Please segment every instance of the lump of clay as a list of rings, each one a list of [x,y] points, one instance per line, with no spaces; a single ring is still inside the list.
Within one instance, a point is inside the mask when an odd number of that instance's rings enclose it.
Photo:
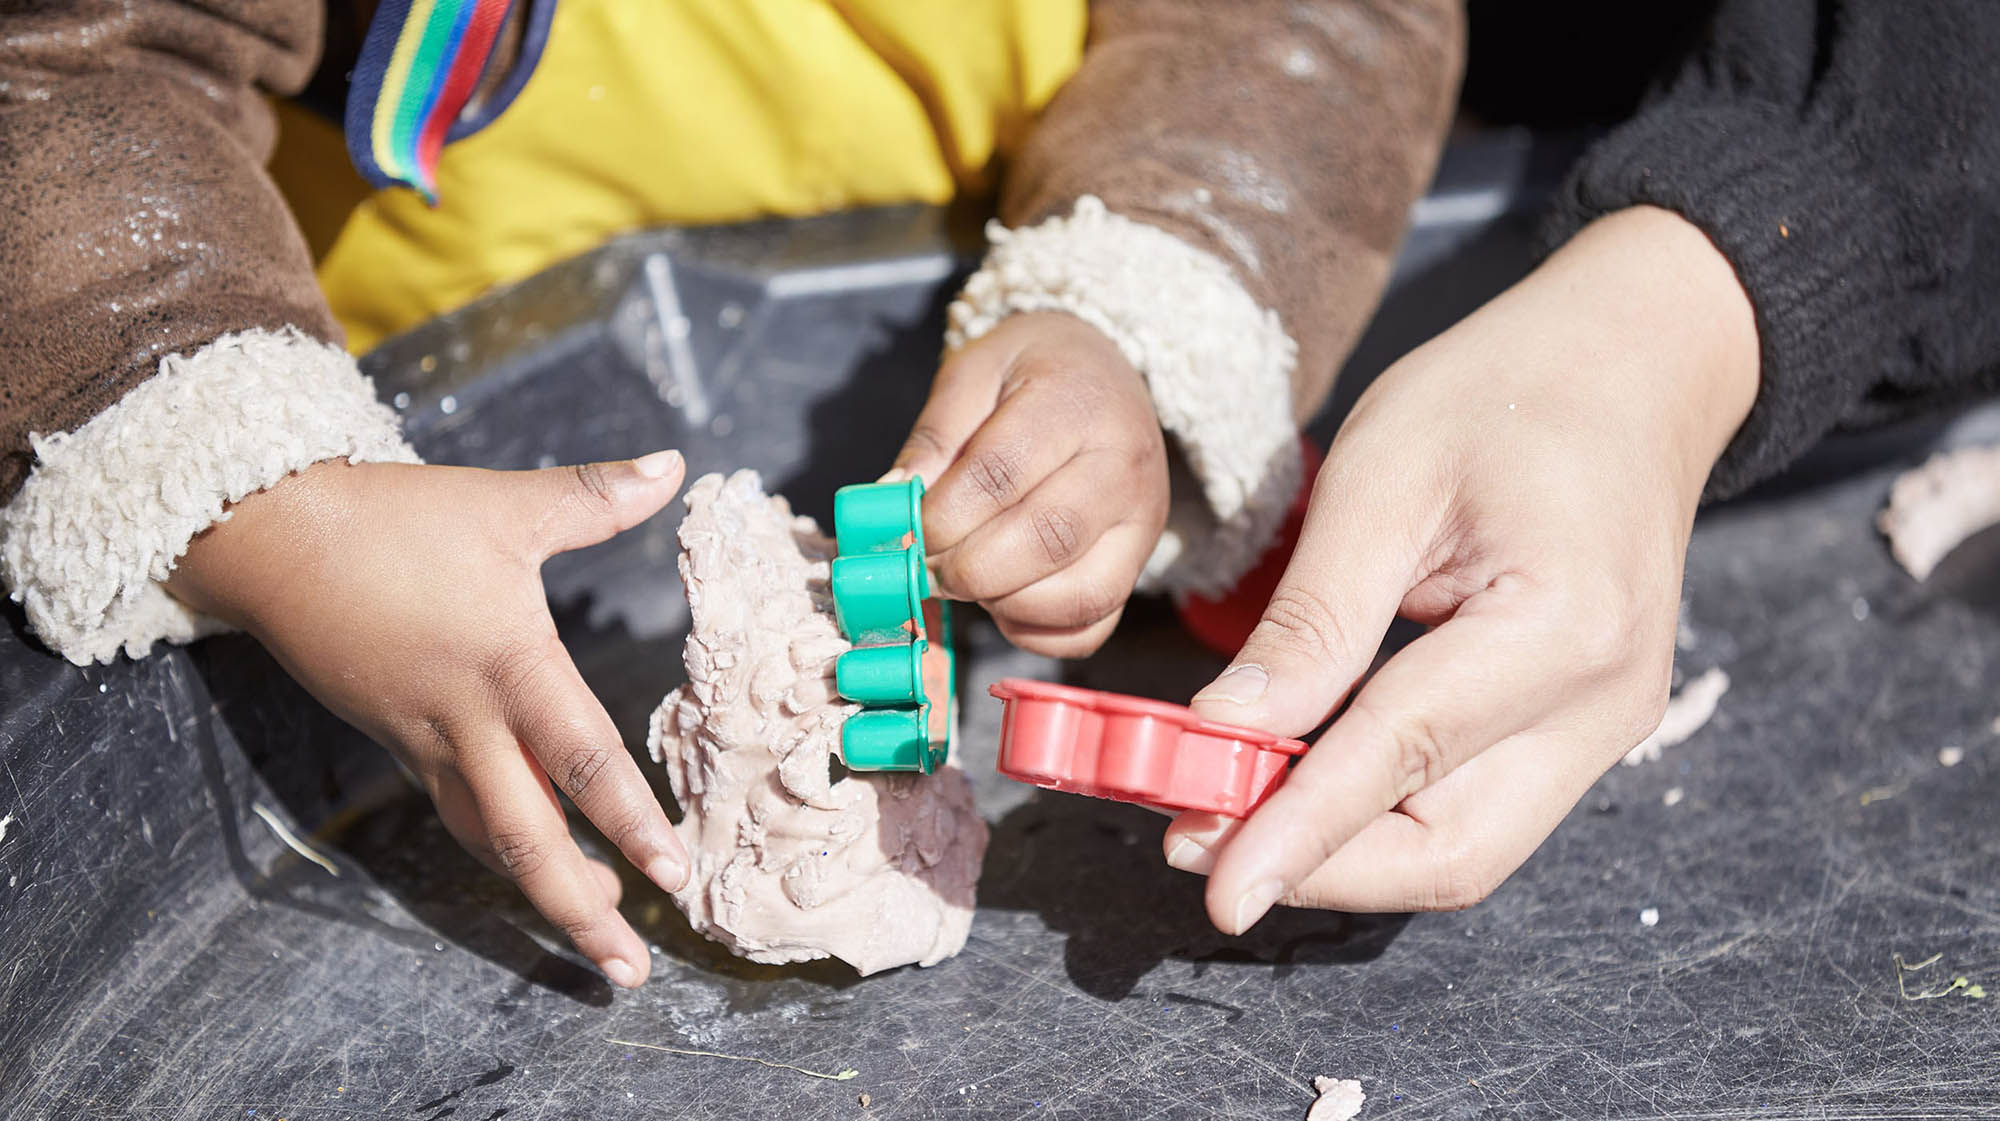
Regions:
[[[1937,454],[1921,467],[1904,473],[1894,483],[1888,504],[1878,517],[1878,526],[1889,539],[1893,556],[1920,582],[1961,542],[2000,521],[2000,447],[1972,447]]]
[[[933,774],[834,775],[841,723],[854,709],[833,692],[833,661],[848,648],[834,622],[827,576],[835,545],[807,518],[793,516],[784,498],[764,495],[756,472],[704,476],[687,491],[680,564],[693,619],[684,655],[688,683],[668,696],[653,716],[648,744],[686,814],[678,829],[692,860],[692,879],[674,898],[695,928],[754,962],[783,963],[835,956],[865,975],[904,964],[931,965],[958,952],[966,941],[987,837],[964,773],[949,765]]]

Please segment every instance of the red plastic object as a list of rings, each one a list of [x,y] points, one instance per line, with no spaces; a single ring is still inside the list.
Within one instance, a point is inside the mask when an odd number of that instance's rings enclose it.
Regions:
[[[1234,817],[1244,817],[1284,780],[1290,758],[1304,752],[1305,744],[1249,729],[1202,720],[1185,707],[1158,701],[1012,677],[991,686],[990,693],[1005,703],[997,769],[1011,778],[1042,787],[1177,811],[1198,810]]]
[[[1237,654],[1260,619],[1289,562],[1300,535],[1312,488],[1311,484],[1325,458],[1310,440],[1300,437],[1305,479],[1272,546],[1232,590],[1219,600],[1196,596],[1176,597],[1175,608],[1184,627],[1202,643],[1227,658]]]

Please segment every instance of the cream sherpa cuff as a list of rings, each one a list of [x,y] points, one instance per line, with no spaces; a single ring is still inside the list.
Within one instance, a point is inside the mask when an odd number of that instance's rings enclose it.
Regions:
[[[372,384],[346,352],[291,329],[275,332],[259,329],[223,336],[195,353],[164,357],[156,374],[72,433],[31,437],[37,464],[20,490],[0,513],[0,577],[40,638],[72,663],[110,662],[122,648],[130,657],[144,656],[155,641],[185,642],[226,628],[174,601],[161,585],[194,535],[226,516],[225,505],[324,460],[419,462],[401,435],[394,411],[377,401]]]
[[[1260,307],[1223,261],[1163,231],[1110,212],[1096,196],[1082,196],[1069,216],[1014,230],[990,223],[988,256],[950,308],[946,345],[953,350],[989,332],[1012,313],[1048,310],[1068,312],[1103,331],[1147,380],[1159,420],[1194,477],[1198,495],[1177,487],[1168,523],[1139,583],[1142,590],[1218,595],[1233,586],[1267,549],[1301,483],[1302,465],[1291,405],[1296,346],[1273,311]]]

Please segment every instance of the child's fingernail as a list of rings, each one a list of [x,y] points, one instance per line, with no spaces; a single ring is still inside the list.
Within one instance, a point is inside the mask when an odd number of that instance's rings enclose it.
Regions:
[[[1215,860],[1208,850],[1190,838],[1182,837],[1177,840],[1165,859],[1169,865],[1179,870],[1196,874],[1207,874],[1212,868]]]
[[[681,468],[683,460],[681,453],[671,449],[648,454],[633,461],[634,466],[640,475],[653,479],[663,478]]]
[[[1241,934],[1261,919],[1283,893],[1284,887],[1280,881],[1274,878],[1261,881],[1251,887],[1239,900],[1232,916],[1233,934]]]
[[[640,983],[640,975],[634,966],[619,958],[610,958],[601,963],[601,967],[609,979],[615,984],[623,988],[636,988]]]
[[[1194,701],[1224,701],[1241,705],[1252,705],[1263,698],[1269,686],[1269,676],[1264,667],[1251,663],[1233,666],[1195,696]]]
[[[678,891],[685,886],[689,877],[689,869],[685,862],[668,855],[662,855],[654,858],[646,865],[646,873],[661,889],[670,893]]]
[[[910,476],[908,470],[901,466],[895,466],[878,479],[878,483],[896,483],[906,481]]]

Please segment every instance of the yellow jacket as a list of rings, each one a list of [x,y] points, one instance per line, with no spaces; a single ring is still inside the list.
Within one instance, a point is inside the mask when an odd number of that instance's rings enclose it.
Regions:
[[[1085,0],[562,0],[541,59],[517,100],[489,127],[447,147],[439,163],[437,208],[406,187],[375,191],[352,212],[318,267],[322,286],[356,354],[399,331],[465,304],[493,285],[519,280],[624,232],[653,227],[812,214],[865,205],[945,201],[991,191],[997,164],[1021,142],[1032,119],[1079,63],[1087,24]]]

